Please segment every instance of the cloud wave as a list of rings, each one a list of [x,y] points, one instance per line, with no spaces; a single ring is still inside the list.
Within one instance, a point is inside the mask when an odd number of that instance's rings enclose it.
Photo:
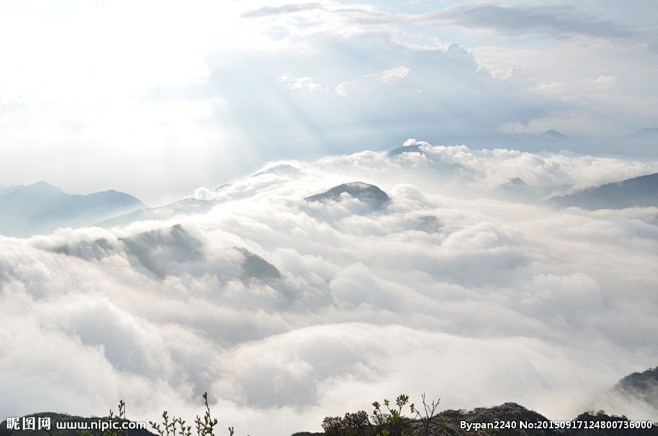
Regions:
[[[443,407],[468,408],[516,400],[553,418],[571,418],[592,404],[594,394],[628,373],[655,366],[658,304],[655,293],[658,232],[655,207],[595,212],[547,207],[540,200],[553,193],[656,171],[658,164],[567,154],[535,154],[506,150],[472,150],[465,146],[446,147],[410,140],[404,153],[365,152],[324,158],[313,162],[291,161],[271,163],[252,175],[215,189],[201,188],[198,195],[215,204],[208,212],[171,213],[166,220],[146,220],[109,228],[60,229],[54,234],[22,239],[0,237],[0,377],[0,408],[11,417],[46,409],[100,415],[121,397],[129,404],[131,418],[151,420],[165,409],[192,417],[201,392],[208,391],[221,421],[246,433],[317,430],[323,417],[369,407],[370,402],[403,393],[441,397]],[[304,199],[338,185],[356,180],[379,186],[391,199],[377,208],[346,192],[311,202]],[[497,189],[518,177],[533,194],[532,201],[511,200]]]

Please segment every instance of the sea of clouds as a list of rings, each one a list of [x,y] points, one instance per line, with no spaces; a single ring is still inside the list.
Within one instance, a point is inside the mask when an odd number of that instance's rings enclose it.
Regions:
[[[52,234],[21,238],[0,237],[0,411],[11,417],[44,410],[101,416],[123,398],[131,420],[157,420],[163,410],[189,418],[202,413],[201,394],[206,391],[221,427],[234,425],[238,434],[283,435],[302,430],[318,431],[323,417],[363,409],[370,411],[370,402],[407,393],[418,403],[421,394],[441,399],[441,408],[470,408],[514,401],[555,419],[572,418],[586,409],[600,408],[642,419],[658,419],[658,411],[642,403],[631,409],[607,396],[606,390],[626,374],[654,367],[658,356],[658,295],[658,208],[591,211],[546,206],[548,197],[658,171],[658,163],[560,153],[526,153],[510,150],[472,150],[465,146],[438,146],[412,140],[405,144],[421,151],[396,154],[369,151],[308,161],[273,162],[252,175],[215,189],[199,188],[194,197],[215,204],[204,214],[182,213],[166,220],[146,220],[109,228],[61,229]],[[345,194],[340,201],[310,202],[304,198],[353,180],[377,185],[392,198],[380,209]]]

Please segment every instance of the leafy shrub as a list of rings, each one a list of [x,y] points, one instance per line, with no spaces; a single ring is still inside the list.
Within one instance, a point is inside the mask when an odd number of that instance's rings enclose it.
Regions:
[[[161,436],[191,436],[191,426],[186,424],[185,420],[174,417],[169,421],[168,411],[164,411],[162,415],[163,419],[162,426],[152,421],[148,422],[154,430]],[[208,403],[207,393],[203,394],[205,409],[206,409],[202,420],[197,414],[195,421],[197,436],[215,436],[214,432],[214,428],[218,423],[217,419],[211,417],[210,409]],[[234,436],[234,428],[228,426],[229,436]]]
[[[322,424],[326,436],[408,436],[417,435],[426,436],[430,434],[430,424],[440,401],[432,401],[429,405],[423,393],[422,398],[423,409],[417,409],[413,403],[409,404],[409,395],[401,394],[396,399],[394,405],[386,398],[381,405],[378,401],[372,404],[374,409],[371,419],[365,411],[360,411],[353,413],[346,413],[344,417],[326,417]],[[407,405],[409,409],[413,419],[404,415],[404,411]]]
[[[344,418],[336,417],[326,417],[323,421],[322,426],[326,436],[368,436],[372,434],[372,426],[369,421],[367,412],[363,411],[359,411],[354,413],[346,413]]]

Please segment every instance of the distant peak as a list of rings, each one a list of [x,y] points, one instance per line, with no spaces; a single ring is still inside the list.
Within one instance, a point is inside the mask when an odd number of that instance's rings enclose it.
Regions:
[[[631,139],[651,140],[658,139],[658,128],[642,128],[634,133],[625,137]]]
[[[564,140],[568,139],[568,137],[562,133],[557,131],[553,129],[550,129],[542,134],[541,137],[546,138],[550,138]]]
[[[377,186],[361,182],[350,182],[336,186],[323,193],[304,198],[308,201],[326,201],[324,200],[340,201],[341,197],[341,194],[346,193],[353,197],[370,204],[375,207],[380,207],[391,199],[389,196]]]
[[[421,144],[412,144],[408,145],[405,143],[406,144],[402,146],[390,151],[388,154],[389,157],[392,157],[407,153],[415,153],[424,154],[421,148],[420,147]]]
[[[28,186],[44,186],[51,187],[55,188],[60,189],[60,188],[53,185],[44,180],[41,180],[31,185],[25,185]]]

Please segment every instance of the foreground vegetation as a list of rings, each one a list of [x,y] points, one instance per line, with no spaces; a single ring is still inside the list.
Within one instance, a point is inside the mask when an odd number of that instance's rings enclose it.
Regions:
[[[636,421],[630,421],[626,417],[610,416],[602,412],[585,412],[567,423],[586,423],[584,428],[568,428],[539,414],[512,402],[489,408],[477,408],[471,411],[457,410],[447,410],[437,413],[439,400],[428,402],[423,394],[420,408],[410,401],[409,396],[402,394],[393,401],[373,402],[371,414],[363,410],[347,413],[342,417],[336,416],[324,418],[322,425],[323,433],[300,432],[291,436],[473,436],[496,435],[506,436],[527,435],[547,436],[552,435],[592,436],[651,435],[658,436],[658,424],[645,421],[643,427],[638,426]],[[81,436],[194,436],[218,436],[226,432],[218,430],[218,418],[213,418],[208,402],[208,395],[203,393],[204,413],[189,424],[182,418],[169,415],[167,411],[162,412],[162,422],[148,422],[153,432],[145,430],[119,430],[113,429],[91,431],[59,430],[8,430],[5,422],[0,425],[0,436]],[[55,421],[98,421],[98,418],[83,418],[51,413],[41,413],[31,416],[48,417]],[[117,413],[111,409],[107,418],[115,422],[127,423],[125,403],[120,400]],[[235,436],[235,429],[231,425],[227,429],[228,436]]]

